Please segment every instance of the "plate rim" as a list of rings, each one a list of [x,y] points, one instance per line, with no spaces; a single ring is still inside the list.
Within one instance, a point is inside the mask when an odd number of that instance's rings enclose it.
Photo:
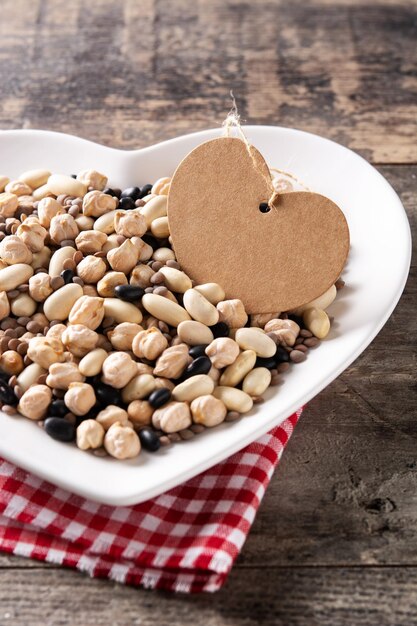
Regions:
[[[248,125],[241,128],[248,134],[262,130],[266,132],[273,130],[290,134],[304,135],[331,144],[348,151],[376,173],[399,210],[406,236],[403,242],[404,264],[401,278],[398,282],[395,294],[378,323],[372,325],[366,336],[341,364],[325,377],[308,393],[302,394],[302,398],[291,404],[286,416],[278,418],[272,413],[271,418],[258,427],[257,431],[238,437],[235,442],[208,459],[180,472],[171,480],[166,481],[163,486],[156,486],[133,493],[127,493],[107,495],[103,493],[95,495],[88,489],[76,486],[69,480],[56,480],[51,472],[37,470],[30,458],[28,464],[12,451],[5,453],[2,449],[1,454],[10,461],[45,480],[88,499],[115,506],[136,504],[161,494],[210,468],[243,448],[273,428],[283,423],[286,418],[308,402],[325,388],[356,360],[361,353],[367,348],[386,323],[396,306],[403,292],[408,276],[411,262],[412,246],[411,231],[406,212],[400,198],[391,185],[379,171],[363,157],[352,150],[333,140],[302,130],[272,125]],[[129,155],[150,152],[163,146],[201,137],[202,141],[220,134],[221,128],[211,128],[190,133],[159,142],[140,149],[118,149],[71,134],[49,130],[31,129],[1,130],[0,138],[5,135],[25,135],[29,137],[49,135],[55,138],[68,138],[118,154]]]

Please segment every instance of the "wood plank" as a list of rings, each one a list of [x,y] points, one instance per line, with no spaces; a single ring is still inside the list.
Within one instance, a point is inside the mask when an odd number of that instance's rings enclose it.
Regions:
[[[250,123],[280,124],[319,133],[348,145],[375,162],[417,162],[416,125],[416,99],[415,52],[417,4],[408,0],[372,3],[318,0],[313,2],[258,0],[247,4],[234,0],[191,3],[186,0],[174,0],[168,8],[155,0],[145,2],[98,0],[88,4],[75,0],[68,12],[66,0],[35,0],[29,4],[24,0],[3,0],[0,28],[0,64],[2,80],[1,128],[45,128],[78,134],[115,147],[135,148],[187,132],[220,125],[230,105],[228,90],[234,89],[243,119]]]
[[[207,626],[237,625],[252,626],[321,626],[325,625],[338,626],[356,625],[367,626],[410,626],[415,623],[417,608],[417,568],[370,568],[366,570],[345,568],[297,569],[286,568],[270,569],[259,568],[235,571],[224,589],[215,595],[186,596],[161,593],[152,593],[98,580],[92,580],[64,570],[36,572],[37,586],[33,585],[33,573],[26,571],[0,572],[0,624],[18,626],[57,626],[135,626],[180,626],[203,623]]]

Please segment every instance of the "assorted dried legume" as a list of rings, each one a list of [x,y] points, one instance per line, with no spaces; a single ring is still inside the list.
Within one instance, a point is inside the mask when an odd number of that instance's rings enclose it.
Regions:
[[[325,311],[345,283],[340,279],[322,296],[290,313],[279,312],[247,316],[243,302],[228,298],[218,283],[195,284],[177,263],[170,236],[166,205],[171,178],[162,178],[152,184],[120,190],[107,187],[107,177],[96,170],[85,170],[72,177],[38,169],[24,172],[15,181],[0,175],[0,404],[4,412],[38,421],[50,437],[60,442],[75,442],[79,449],[106,453],[120,460],[136,457],[142,448],[152,452],[170,443],[188,439],[205,429],[236,420],[258,403],[269,386],[279,385],[290,364],[305,361],[309,349],[315,347],[330,331],[330,319]]]

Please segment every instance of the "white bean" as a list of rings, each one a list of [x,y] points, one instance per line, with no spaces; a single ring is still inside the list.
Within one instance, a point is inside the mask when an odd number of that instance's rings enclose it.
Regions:
[[[254,327],[250,328],[241,328],[236,331],[235,340],[241,348],[247,350],[247,349],[254,350],[258,356],[266,358],[274,356],[276,349],[276,345],[272,338],[271,338],[261,329]]]
[[[78,369],[83,376],[89,377],[98,375],[101,371],[104,360],[107,358],[108,354],[103,348],[98,348],[93,350],[83,357],[79,363]]]
[[[124,403],[128,404],[133,401],[145,398],[155,389],[155,379],[152,375],[148,374],[141,374],[136,376],[123,388],[122,393],[122,398]]]
[[[190,402],[196,398],[203,395],[208,395],[212,393],[215,385],[213,380],[207,375],[199,375],[193,376],[176,386],[172,392],[172,396],[175,400],[183,402]]]
[[[153,260],[158,261],[164,262],[164,263],[169,260],[175,260],[175,255],[174,251],[170,248],[164,247],[160,248],[159,248],[153,252],[152,256]]]
[[[160,239],[164,239],[169,237],[170,233],[168,222],[168,218],[166,216],[162,216],[153,220],[151,224],[151,232],[155,237]]]
[[[208,301],[201,293],[194,289],[189,289],[184,293],[183,300],[184,306],[193,319],[209,326],[216,324],[219,319],[219,313],[215,306]]]
[[[23,391],[26,391],[31,385],[35,384],[39,377],[48,371],[36,363],[32,363],[24,369],[17,377],[17,384],[21,387]]]
[[[163,217],[167,215],[167,196],[156,196],[147,202],[146,205],[140,208],[140,213],[145,217],[148,230],[150,228],[153,221],[158,218]]]
[[[266,368],[262,367],[258,367],[249,372],[244,378],[242,387],[243,391],[252,396],[259,396],[263,394],[268,387],[271,381],[271,372]]]
[[[213,394],[215,397],[221,400],[229,411],[235,411],[241,413],[245,413],[251,410],[253,403],[252,398],[245,392],[233,387],[219,386],[214,389]]]
[[[27,282],[34,272],[33,268],[29,265],[21,263],[18,263],[0,270],[0,291],[10,291]]]
[[[213,340],[213,334],[209,327],[199,322],[192,320],[179,323],[177,331],[178,335],[183,342],[191,346],[205,344],[210,344]]]
[[[123,301],[117,298],[104,298],[104,303],[105,317],[112,317],[117,323],[130,322],[139,324],[142,320],[142,313],[136,306],[131,303]]]
[[[117,210],[110,211],[106,213],[97,219],[94,223],[93,229],[104,233],[110,235],[115,232],[114,220]]]
[[[52,174],[48,170],[40,169],[33,169],[35,170],[24,171],[19,177],[19,179],[28,185],[33,189],[37,189],[46,183],[51,175]]]
[[[216,283],[207,283],[195,286],[195,289],[205,297],[208,301],[214,305],[216,305],[221,301],[225,300],[225,293],[222,287]]]
[[[167,288],[175,292],[179,293],[183,293],[188,290],[192,288],[192,283],[190,278],[183,272],[177,269],[165,266],[158,271],[164,276],[164,282]]]
[[[144,295],[142,299],[142,305],[151,315],[164,322],[172,326],[177,327],[182,322],[191,319],[186,310],[179,305],[164,297],[153,293],[149,293]]]
[[[65,246],[55,251],[50,260],[49,265],[48,272],[51,277],[59,276],[63,270],[63,265],[66,259],[72,259],[76,251],[74,247],[70,246]]]
[[[45,301],[43,307],[45,316],[51,321],[54,320],[58,320],[63,321],[67,319],[73,305],[83,294],[83,289],[81,286],[74,283],[70,283],[65,285],[50,295]]]
[[[301,306],[294,310],[295,315],[301,315],[308,309],[315,308],[325,310],[330,306],[335,299],[337,294],[337,288],[333,284],[325,293],[308,303]]]
[[[220,385],[230,387],[234,387],[239,384],[248,373],[254,368],[257,356],[253,350],[247,350],[241,353],[234,362],[226,368],[220,378]]]
[[[305,311],[303,315],[303,320],[307,328],[312,332],[314,336],[320,339],[324,339],[328,334],[330,330],[330,322],[329,318],[327,314],[324,310],[316,308],[310,308]]]
[[[14,299],[11,304],[11,310],[13,314],[17,317],[25,316],[30,317],[35,313],[37,307],[37,303],[26,293],[22,293]]]
[[[48,189],[57,196],[61,194],[67,194],[71,196],[80,197],[84,196],[87,192],[87,186],[75,179],[70,176],[57,174],[52,174],[48,179],[46,184]]]

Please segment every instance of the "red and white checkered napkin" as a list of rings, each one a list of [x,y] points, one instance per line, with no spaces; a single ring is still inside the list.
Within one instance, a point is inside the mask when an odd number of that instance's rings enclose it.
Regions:
[[[99,504],[74,495],[40,479],[0,459],[0,550],[86,571],[93,577],[109,578],[127,584],[185,592],[216,591],[222,586],[243,545],[275,467],[300,415],[301,410],[287,419],[283,424],[225,461],[166,493],[139,505],[128,507],[113,507]]]

